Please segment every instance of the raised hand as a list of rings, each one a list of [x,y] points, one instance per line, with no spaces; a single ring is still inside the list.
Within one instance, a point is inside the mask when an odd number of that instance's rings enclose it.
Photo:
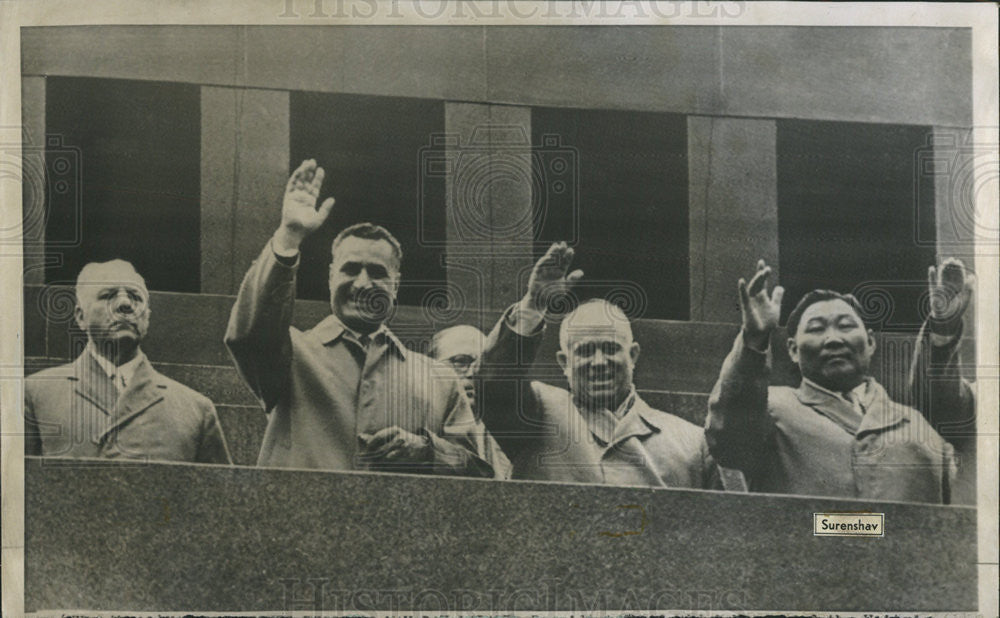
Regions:
[[[281,224],[274,237],[275,249],[280,254],[293,253],[297,251],[303,239],[320,227],[327,218],[334,204],[334,198],[327,198],[317,210],[316,204],[325,174],[323,168],[317,167],[316,160],[310,159],[303,162],[290,176],[283,199]]]
[[[765,349],[769,342],[771,332],[778,326],[784,289],[777,285],[769,297],[767,290],[767,283],[773,270],[765,264],[764,260],[758,260],[755,274],[748,285],[743,277],[738,282],[743,331],[746,342],[752,347],[759,350]]]
[[[938,269],[931,265],[928,269],[928,283],[931,313],[930,326],[932,334],[948,337],[956,336],[961,328],[963,316],[970,303],[975,282],[975,276],[967,272],[962,261],[955,258],[947,258]]]
[[[545,254],[536,263],[529,278],[528,289],[523,301],[530,309],[541,312],[545,312],[551,299],[566,293],[583,275],[583,271],[578,269],[567,274],[575,251],[568,246],[566,242],[558,242],[552,244]]]

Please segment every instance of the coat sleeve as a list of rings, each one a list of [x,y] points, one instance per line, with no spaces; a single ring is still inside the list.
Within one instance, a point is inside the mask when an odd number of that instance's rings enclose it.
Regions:
[[[907,381],[907,393],[910,398],[909,404],[918,410],[938,433],[959,451],[966,451],[976,439],[975,399],[971,385],[964,377],[960,356],[961,332],[948,345],[938,346],[932,344],[928,325],[925,321],[917,338]]]
[[[753,350],[746,346],[741,332],[737,336],[731,351],[724,361],[719,377],[709,398],[705,433],[708,446],[712,455],[720,465],[741,470],[751,483],[758,471],[773,428],[768,411],[768,392],[769,370],[765,353]]]
[[[196,462],[232,465],[233,463],[214,405],[207,398],[202,402],[203,414],[203,425],[196,456]]]
[[[722,490],[726,488],[723,483],[722,471],[716,463],[709,450],[706,442],[704,438],[701,446],[702,474],[702,484],[701,488],[706,489]]]
[[[543,329],[539,328],[529,336],[518,335],[508,324],[509,309],[498,321],[487,339],[478,375],[482,385],[483,396],[481,405],[483,421],[502,449],[513,459],[532,442],[538,439],[545,429],[538,421],[538,404],[531,382],[532,367],[542,341]]]
[[[492,451],[488,433],[482,423],[476,420],[466,396],[459,387],[457,380],[452,380],[446,400],[447,409],[442,428],[439,434],[425,430],[425,435],[429,438],[432,451],[432,471],[436,474],[470,476],[486,478],[503,478],[504,473],[509,475],[509,462],[499,447]]]
[[[292,352],[290,329],[295,293],[298,256],[292,266],[283,263],[275,256],[270,240],[244,277],[231,314],[224,340],[238,371],[249,387],[264,404],[265,410],[269,412],[282,396],[288,382]]]

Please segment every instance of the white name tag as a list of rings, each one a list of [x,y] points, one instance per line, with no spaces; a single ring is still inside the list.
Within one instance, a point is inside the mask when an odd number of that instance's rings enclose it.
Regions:
[[[815,536],[851,536],[884,537],[884,513],[814,513],[813,523]]]

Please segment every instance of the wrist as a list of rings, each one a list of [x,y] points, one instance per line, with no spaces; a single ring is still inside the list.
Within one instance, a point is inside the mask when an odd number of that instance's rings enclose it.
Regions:
[[[544,310],[538,306],[539,304],[535,298],[529,293],[528,293],[519,300],[516,307],[519,312],[526,313],[544,313]]]
[[[963,324],[962,319],[942,321],[935,320],[933,317],[929,320],[929,325],[928,333],[931,344],[936,347],[943,347],[948,346],[955,342],[961,335],[963,331]]]
[[[508,327],[515,333],[521,336],[526,337],[537,334],[544,325],[545,315],[542,311],[537,310],[531,302],[525,299],[521,300],[512,307],[505,319]]]
[[[285,226],[280,226],[272,238],[272,247],[276,254],[285,257],[292,257],[298,253],[301,243],[305,236]]]
[[[751,349],[758,352],[766,352],[770,342],[770,331],[755,331],[748,329],[744,326],[742,329],[742,335],[745,345]]]

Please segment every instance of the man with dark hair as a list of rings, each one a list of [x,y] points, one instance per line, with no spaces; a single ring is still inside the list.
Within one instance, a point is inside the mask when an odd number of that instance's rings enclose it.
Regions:
[[[121,259],[85,265],[77,277],[75,316],[78,327],[87,334],[87,346],[74,362],[51,368],[28,377],[25,388],[26,454],[84,458],[118,458],[230,464],[231,460],[212,401],[201,394],[155,371],[140,347],[148,331],[151,310],[145,281],[130,263]]]
[[[554,243],[533,269],[525,296],[502,316],[488,338],[480,372],[486,391],[482,398],[485,424],[512,460],[515,479],[570,481],[626,486],[721,488],[717,467],[710,456],[701,428],[677,416],[652,408],[637,393],[632,378],[640,351],[627,316],[618,306],[601,299],[584,302],[563,318],[559,331],[560,349],[555,357],[568,383],[570,391],[536,380],[531,368],[540,345],[551,300],[566,292],[584,274],[579,270],[568,272],[574,251],[564,243]]]
[[[766,286],[772,270],[761,260],[750,283],[738,281],[743,327],[726,359],[709,401],[706,435],[711,452],[721,465],[743,470],[751,491],[873,499],[949,503],[954,466],[953,448],[942,439],[917,411],[891,400],[883,387],[870,376],[870,361],[876,345],[873,332],[864,325],[856,298],[827,290],[810,291],[796,306],[788,319],[788,352],[803,376],[799,388],[769,386],[767,351],[773,330],[778,326],[783,288],[778,287],[769,295]]]
[[[399,242],[385,228],[365,222],[345,229],[333,240],[329,280],[331,315],[305,333],[291,326],[300,243],[324,223],[334,204],[332,197],[316,206],[325,171],[309,159],[291,174],[283,200],[281,224],[243,280],[224,339],[243,378],[262,402],[269,419],[257,465],[338,470],[359,469],[491,477],[495,473],[486,453],[482,425],[477,423],[451,369],[405,347],[384,324],[394,306],[400,280],[402,252]]]

